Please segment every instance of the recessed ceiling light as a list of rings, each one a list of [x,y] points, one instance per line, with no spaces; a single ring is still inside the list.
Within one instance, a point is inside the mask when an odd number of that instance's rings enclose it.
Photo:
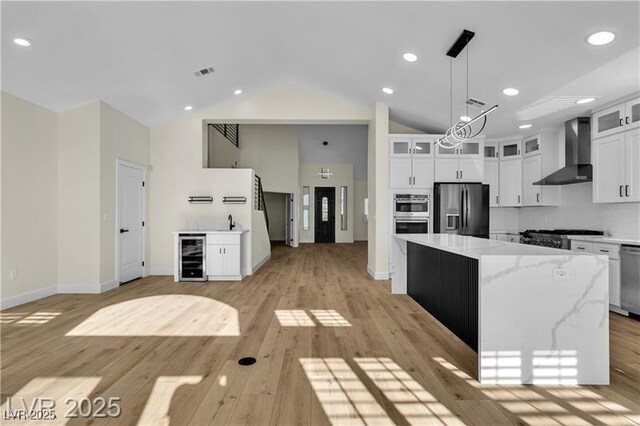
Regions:
[[[194,108],[190,105],[188,105],[184,107],[184,110],[189,111],[193,109]]]
[[[515,96],[519,94],[519,90],[515,88],[506,88],[502,91],[504,95],[511,96]]]
[[[594,46],[600,46],[608,44],[612,42],[615,38],[615,34],[609,31],[602,31],[593,33],[587,37],[587,42]]]
[[[532,125],[530,124],[524,124],[519,126],[519,129],[527,129],[532,127]]]
[[[596,99],[594,98],[583,98],[585,99],[581,99],[577,101],[576,100],[576,104],[584,104],[592,102]]]
[[[382,90],[385,94],[389,94],[389,95],[394,93],[393,89],[386,87],[385,86]]]
[[[32,45],[32,41],[26,38],[16,38],[12,41],[17,45],[18,45],[22,47],[28,47]]]
[[[471,121],[471,117],[467,116],[460,116],[460,120],[464,122],[468,122]]]
[[[416,62],[418,58],[416,54],[409,52],[403,54],[403,59],[408,62]]]
[[[242,90],[240,89],[238,89],[234,91],[235,96],[236,95],[238,95],[242,94]]]

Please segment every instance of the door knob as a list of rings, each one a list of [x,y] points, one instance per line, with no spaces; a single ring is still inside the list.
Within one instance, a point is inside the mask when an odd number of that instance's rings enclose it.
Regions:
[[[121,228],[120,231],[120,233],[126,233],[130,231],[127,229]]]

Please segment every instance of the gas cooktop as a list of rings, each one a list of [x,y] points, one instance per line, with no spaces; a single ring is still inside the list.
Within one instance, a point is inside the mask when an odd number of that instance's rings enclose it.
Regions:
[[[603,231],[598,231],[579,229],[557,229],[555,230],[527,230],[522,233],[521,243],[563,249],[570,249],[570,241],[567,236],[574,235],[604,235]]]

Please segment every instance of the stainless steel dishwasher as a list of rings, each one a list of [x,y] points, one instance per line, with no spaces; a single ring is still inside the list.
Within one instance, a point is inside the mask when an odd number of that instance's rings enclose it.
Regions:
[[[621,307],[629,312],[640,315],[640,246],[622,245],[620,250],[621,272]]]

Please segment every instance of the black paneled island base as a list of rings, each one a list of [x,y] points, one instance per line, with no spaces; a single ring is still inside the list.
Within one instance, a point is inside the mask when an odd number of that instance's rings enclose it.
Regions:
[[[432,315],[475,351],[478,351],[478,260],[449,252],[414,243],[407,242],[407,293]]]

